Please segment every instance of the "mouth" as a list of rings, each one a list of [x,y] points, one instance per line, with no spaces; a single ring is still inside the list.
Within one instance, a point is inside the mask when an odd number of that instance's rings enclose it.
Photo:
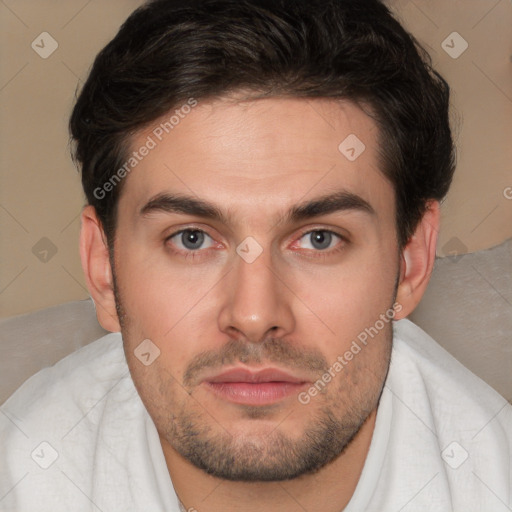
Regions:
[[[272,368],[267,368],[255,371],[245,368],[235,368],[211,377],[205,378],[202,382],[210,391],[220,398],[235,404],[256,406],[273,404],[299,392],[303,388],[308,385],[309,381],[289,374],[280,370]]]

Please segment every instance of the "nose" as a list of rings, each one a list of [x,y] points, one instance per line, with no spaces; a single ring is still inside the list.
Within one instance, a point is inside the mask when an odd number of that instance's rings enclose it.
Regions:
[[[293,295],[285,284],[284,280],[272,266],[272,261],[268,251],[264,251],[254,262],[248,263],[239,257],[235,257],[234,268],[226,277],[223,299],[223,304],[220,311],[218,320],[220,330],[235,339],[242,339],[255,343],[259,343],[269,337],[281,337],[293,331],[295,323],[291,302]]]

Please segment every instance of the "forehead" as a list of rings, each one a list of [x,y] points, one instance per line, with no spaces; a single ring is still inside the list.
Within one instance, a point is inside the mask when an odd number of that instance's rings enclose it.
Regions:
[[[257,209],[262,215],[294,204],[298,201],[323,195],[342,189],[362,197],[377,210],[393,208],[394,196],[392,187],[379,170],[378,132],[375,122],[357,106],[347,101],[320,99],[274,98],[248,100],[226,97],[207,102],[200,102],[194,107],[180,110],[180,106],[136,135],[131,141],[130,154],[146,146],[150,148],[128,175],[119,206],[125,203],[133,211],[139,211],[153,197],[166,192],[192,195],[213,203],[228,212],[236,212],[240,219],[251,217]]]

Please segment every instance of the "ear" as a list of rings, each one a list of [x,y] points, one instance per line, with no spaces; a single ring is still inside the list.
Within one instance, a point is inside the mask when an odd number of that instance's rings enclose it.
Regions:
[[[420,301],[427,287],[434,265],[436,253],[436,247],[440,222],[440,205],[438,201],[428,201],[427,209],[410,240],[402,251],[400,265],[400,280],[397,292],[396,302],[402,306],[401,310],[396,313],[395,319],[405,318],[414,310]]]
[[[89,291],[95,303],[98,321],[104,329],[113,332],[121,331],[117,314],[114,295],[112,271],[109,258],[108,246],[101,222],[93,206],[86,206],[83,210],[81,216],[80,251],[82,266]]]

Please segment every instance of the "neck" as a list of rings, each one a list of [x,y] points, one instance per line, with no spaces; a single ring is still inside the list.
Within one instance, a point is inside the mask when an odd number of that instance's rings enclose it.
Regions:
[[[185,511],[231,512],[237,510],[252,512],[264,510],[268,512],[295,512],[302,510],[329,512],[339,512],[344,509],[352,497],[360,477],[373,435],[377,410],[375,409],[368,417],[352,441],[336,459],[313,474],[305,475],[295,479],[279,482],[234,482],[220,479],[207,474],[194,466],[177,454],[164,439],[160,439],[173,485]]]

